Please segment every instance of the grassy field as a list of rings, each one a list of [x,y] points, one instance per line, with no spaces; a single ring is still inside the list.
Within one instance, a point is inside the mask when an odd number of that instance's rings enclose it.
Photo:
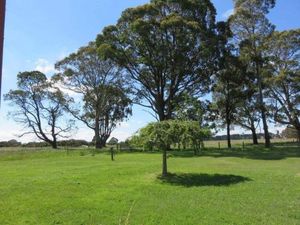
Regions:
[[[215,147],[215,148],[219,146],[218,144],[220,143],[220,147],[223,148],[227,148],[227,140],[223,140],[219,141],[215,140],[210,140],[204,142],[205,147],[212,148],[210,147]],[[231,143],[233,147],[242,147],[243,143],[246,145],[252,145],[253,141],[250,139],[246,139],[242,140],[231,140]],[[279,144],[284,142],[288,143],[292,143],[298,141],[295,139],[271,139],[271,143],[276,145],[276,144],[280,143]],[[258,141],[261,145],[262,144],[264,143],[264,139],[258,139]]]
[[[161,155],[157,153],[120,153],[116,155],[116,160],[112,162],[108,153],[92,154],[88,150],[63,151],[10,151],[0,152],[0,225],[18,225],[22,224],[37,225],[65,224],[76,225],[151,225],[191,225],[240,224],[287,225],[300,224],[300,147],[293,144],[289,145],[277,144],[270,152],[262,148],[256,149],[247,145],[245,152],[238,149],[231,150],[208,149],[195,157],[192,152],[170,152],[168,161],[169,171],[173,173],[165,180],[158,179],[161,169]]]

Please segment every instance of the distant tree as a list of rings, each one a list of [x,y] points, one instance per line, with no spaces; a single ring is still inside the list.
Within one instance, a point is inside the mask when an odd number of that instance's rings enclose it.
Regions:
[[[17,141],[18,140],[13,139],[12,140],[6,141],[1,141],[0,144],[0,148],[3,147],[18,147],[22,145],[22,143]]]
[[[272,36],[268,40],[268,49],[270,65],[270,76],[268,80],[268,95],[271,99],[271,106],[274,120],[279,123],[285,125],[292,126],[298,131],[298,139],[300,139],[300,29],[295,30],[291,30],[280,32],[274,32]]]
[[[249,82],[247,89],[242,93],[244,93],[244,97],[243,101],[240,102],[236,109],[236,115],[234,119],[234,124],[236,124],[247,130],[251,130],[253,143],[255,145],[259,144],[258,143],[258,138],[256,130],[259,125],[260,119],[259,107],[258,107],[256,99],[255,92],[249,88]]]
[[[216,81],[213,87],[213,102],[215,106],[215,110],[218,116],[217,118],[221,121],[222,125],[226,125],[227,135],[227,142],[228,148],[231,148],[231,142],[230,133],[231,127],[233,123],[237,116],[237,110],[238,106],[244,101],[244,95],[243,91],[244,87],[243,65],[238,59],[238,57],[234,56],[229,52],[224,54],[224,59],[223,67],[216,75],[215,79]]]
[[[281,136],[284,138],[297,138],[298,140],[299,141],[300,141],[297,130],[294,128],[290,126],[286,127],[281,133]]]
[[[113,145],[114,145],[118,144],[119,140],[117,138],[113,137],[108,141],[108,144]]]
[[[90,43],[88,46],[80,48],[77,52],[70,55],[56,64],[55,66],[59,73],[53,77],[55,83],[76,94],[78,96],[70,98],[66,105],[66,109],[77,119],[85,124],[86,126],[94,131],[94,141],[97,149],[104,147],[112,131],[116,128],[117,124],[128,118],[131,114],[131,107],[130,90],[127,81],[123,78],[122,78],[120,69],[110,60],[102,60],[98,55],[95,43]],[[82,101],[78,101],[81,97]]]
[[[17,83],[18,89],[9,91],[4,97],[5,100],[10,102],[13,107],[14,105],[14,110],[9,113],[14,118],[16,122],[21,124],[29,131],[22,134],[21,136],[28,134],[33,134],[40,139],[50,144],[55,150],[57,147],[57,141],[58,137],[67,138],[69,133],[74,127],[74,121],[67,119],[64,115],[63,105],[65,104],[65,99],[61,91],[52,88],[45,75],[38,71],[33,71],[31,72],[23,72],[18,74],[17,79]]]
[[[240,55],[244,62],[248,64],[248,71],[252,72],[255,75],[258,93],[258,97],[257,102],[261,113],[261,117],[263,125],[265,138],[265,146],[270,148],[270,138],[267,121],[265,98],[265,87],[266,83],[264,75],[265,74],[266,56],[265,42],[272,34],[274,30],[274,26],[269,21],[266,16],[275,5],[275,0],[235,0],[234,14],[230,17],[229,22],[236,41],[240,48]]]
[[[210,76],[214,73],[218,63],[218,55],[219,39],[215,19],[216,11],[212,3],[208,0],[199,1],[189,0],[175,0],[171,1],[157,0],[153,0],[148,4],[126,10],[118,21],[117,25],[106,27],[103,31],[97,38],[97,44],[101,55],[112,60],[125,70],[128,77],[134,84],[136,94],[141,100],[138,104],[153,110],[158,120],[162,121],[171,119],[176,107],[180,105],[183,93],[186,93],[192,96],[205,94],[209,89]],[[162,168],[167,168],[166,163]],[[162,158],[165,163],[166,158]],[[168,173],[164,170],[163,174]]]
[[[206,100],[207,101],[201,101],[199,98],[191,96],[186,93],[182,95],[183,100],[180,100],[181,104],[176,107],[173,118],[177,119],[178,120],[183,120],[198,121],[201,128],[202,127],[206,127],[211,126],[209,119],[208,120],[209,114],[209,108],[210,102]]]

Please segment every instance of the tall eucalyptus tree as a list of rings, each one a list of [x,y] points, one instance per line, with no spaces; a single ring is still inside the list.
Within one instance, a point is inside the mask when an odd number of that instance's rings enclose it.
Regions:
[[[197,1],[193,0],[175,0],[171,1],[157,0],[152,0],[150,3],[125,10],[116,25],[107,27],[98,36],[96,41],[101,55],[112,60],[125,70],[128,77],[134,84],[136,95],[142,100],[138,103],[154,111],[160,121],[171,119],[173,114],[180,102],[181,97],[183,93],[187,93],[191,96],[204,93],[209,90],[210,76],[214,73],[218,63],[219,43],[219,38],[217,32],[217,26],[215,21],[216,11],[212,3],[208,0]],[[163,150],[163,175],[167,174],[166,154],[167,148]]]
[[[121,75],[121,70],[110,60],[102,60],[99,56],[95,45],[92,41],[88,46],[80,48],[77,52],[70,55],[64,59],[56,63],[56,69],[60,72],[53,77],[54,82],[61,87],[70,91],[74,94],[65,106],[68,111],[77,119],[84,123],[86,126],[94,131],[94,139],[96,148],[101,148],[105,146],[107,140],[118,124],[131,115],[131,105],[130,90],[127,82]],[[83,101],[78,101],[80,99]]]
[[[274,26],[271,24],[266,16],[275,5],[275,0],[235,0],[234,14],[229,18],[229,22],[237,43],[239,45],[241,58],[248,64],[248,70],[255,74],[258,93],[258,97],[257,101],[260,111],[264,130],[265,144],[266,147],[270,147],[270,138],[268,126],[265,99],[265,87],[266,81],[264,75],[264,71],[267,60],[266,59],[266,40],[271,36],[274,31]]]

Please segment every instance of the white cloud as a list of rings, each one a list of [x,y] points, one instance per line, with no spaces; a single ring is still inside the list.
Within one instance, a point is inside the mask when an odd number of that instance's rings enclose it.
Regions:
[[[46,74],[49,73],[54,72],[56,71],[53,64],[48,61],[48,60],[41,58],[39,58],[35,63],[35,70],[39,71]]]
[[[234,9],[230,9],[228,10],[222,14],[222,16],[224,19],[228,19],[230,16],[234,14]]]

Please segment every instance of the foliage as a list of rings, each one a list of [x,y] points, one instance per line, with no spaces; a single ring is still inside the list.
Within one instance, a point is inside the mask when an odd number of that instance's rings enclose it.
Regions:
[[[113,145],[114,145],[118,144],[119,140],[117,138],[113,137],[108,141],[108,144]]]
[[[198,121],[199,125],[202,127],[213,127],[213,124],[211,124],[209,113],[210,114],[209,106],[210,108],[210,102],[207,100],[202,102],[199,98],[191,96],[186,93],[184,93],[181,100],[180,101],[180,105],[177,106],[175,110],[174,115],[173,117],[177,120],[185,120]]]
[[[266,52],[266,41],[274,31],[274,26],[271,24],[266,16],[275,5],[275,0],[236,0],[235,3],[234,14],[229,19],[230,26],[235,38],[236,42],[235,44],[239,47],[240,57],[248,66],[247,71],[253,74],[255,79],[257,94],[258,94],[257,103],[259,107],[264,130],[266,147],[270,147],[270,138],[267,121],[267,112],[266,105],[264,101],[265,95],[265,87],[266,83],[265,78],[265,68],[267,63]]]
[[[295,127],[298,132],[299,138],[300,140],[300,29],[292,30],[280,32],[274,32],[272,36],[268,40],[268,54],[270,61],[270,74],[268,78],[268,95],[270,98],[270,107],[272,110],[274,120],[281,124]]]
[[[138,103],[153,110],[155,117],[161,121],[171,119],[176,107],[181,104],[182,95],[186,93],[192,96],[197,95],[202,95],[209,90],[210,77],[216,69],[218,64],[218,60],[219,46],[220,42],[215,21],[216,10],[209,0],[198,1],[190,0],[157,1],[152,0],[151,3],[125,10],[115,26],[107,26],[97,38],[97,44],[100,54],[104,57],[112,60],[124,69],[128,77],[134,85],[135,93],[138,99],[142,99]]]
[[[221,121],[221,125],[226,126],[227,130],[228,148],[231,148],[230,130],[233,123],[237,116],[237,108],[244,100],[245,81],[245,77],[243,77],[245,69],[243,63],[241,63],[239,59],[230,52],[230,48],[225,53],[223,57],[223,68],[217,73],[216,78],[215,84],[212,89],[213,93],[213,101],[215,109],[217,116],[217,120]]]
[[[292,127],[289,126],[287,127],[281,132],[281,136],[284,138],[296,138],[296,139],[300,137],[298,137],[298,133],[296,129]],[[299,139],[297,140],[300,141]]]
[[[256,100],[257,99],[257,95],[254,87],[250,84],[251,80],[247,84],[247,88],[244,92],[244,98],[242,102],[240,102],[236,109],[236,116],[234,120],[234,124],[236,124],[247,130],[250,130],[252,134],[253,144],[258,144],[258,136],[256,131],[261,119],[259,111],[259,107]]]
[[[15,110],[10,113],[16,122],[21,124],[29,131],[22,134],[21,136],[29,134],[34,134],[37,138],[50,144],[53,148],[57,148],[57,138],[67,138],[69,133],[74,127],[74,121],[65,118],[63,106],[65,103],[65,98],[62,92],[58,89],[54,89],[48,81],[46,76],[42,73],[38,71],[32,71],[28,72],[19,73],[17,77],[18,81],[17,85],[18,89],[9,91],[4,97],[5,100],[10,102],[12,106],[15,106]]]
[[[73,93],[78,94],[77,98],[81,98],[82,105],[77,101],[76,97],[70,97],[65,107],[74,117],[84,123],[86,126],[94,131],[94,136],[96,148],[103,148],[112,131],[116,128],[117,124],[128,118],[131,114],[131,108],[130,89],[128,84],[124,78],[122,78],[120,69],[110,60],[102,60],[98,55],[95,45],[92,41],[88,46],[80,48],[77,52],[70,55],[56,64],[56,68],[60,73],[53,77],[53,80],[57,85],[69,90]]]
[[[148,125],[140,130],[130,141],[131,144],[143,145],[145,150],[153,150],[153,146],[160,150],[167,149],[172,145],[180,144],[185,145],[190,145],[195,151],[195,153],[198,152],[204,139],[209,138],[211,135],[210,130],[206,129],[200,128],[199,123],[195,121],[168,120],[167,121],[157,122],[148,124]]]

